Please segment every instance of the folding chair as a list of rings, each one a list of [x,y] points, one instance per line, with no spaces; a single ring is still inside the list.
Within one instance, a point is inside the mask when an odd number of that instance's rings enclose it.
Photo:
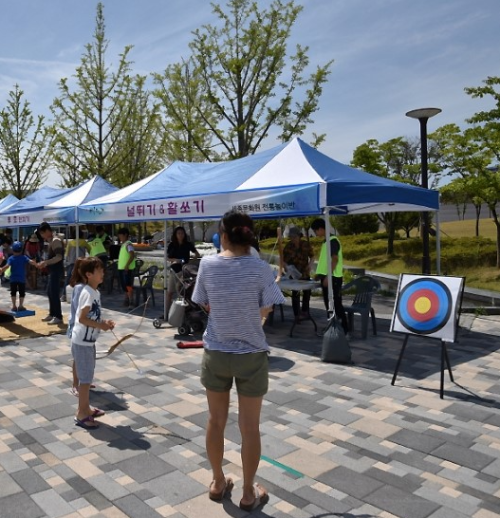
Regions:
[[[142,293],[144,304],[147,300],[149,291],[151,297],[152,305],[155,306],[154,289],[153,283],[156,276],[158,272],[158,266],[152,265],[143,272],[140,277],[137,277],[134,281],[133,291],[134,291],[136,296],[135,299],[136,306],[139,306],[140,296]]]
[[[377,335],[375,313],[371,304],[373,294],[380,289],[380,283],[374,278],[367,275],[363,275],[355,278],[341,288],[343,292],[353,291],[354,297],[351,306],[344,307],[346,313],[348,317],[349,327],[351,333],[354,329],[354,314],[359,314],[361,317],[362,339],[367,339],[368,323],[371,315],[373,334]]]

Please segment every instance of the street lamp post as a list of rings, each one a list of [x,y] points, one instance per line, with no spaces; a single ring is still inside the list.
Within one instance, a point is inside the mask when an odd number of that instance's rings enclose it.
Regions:
[[[421,154],[421,187],[428,189],[428,163],[427,140],[427,123],[428,119],[440,113],[442,109],[436,108],[422,108],[409,111],[406,114],[407,117],[418,119],[420,124]],[[431,270],[429,246],[429,213],[424,211],[421,215],[421,229],[423,250],[422,261],[422,274],[430,274]]]

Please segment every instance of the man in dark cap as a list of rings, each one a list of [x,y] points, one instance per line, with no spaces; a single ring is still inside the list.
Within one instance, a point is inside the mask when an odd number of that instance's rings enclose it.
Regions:
[[[40,269],[47,267],[49,272],[49,277],[47,287],[47,293],[49,301],[49,313],[46,317],[42,319],[50,324],[55,325],[61,324],[63,320],[60,296],[60,289],[61,283],[64,273],[64,246],[60,238],[53,232],[49,223],[43,222],[38,229],[38,233],[45,241],[49,243],[48,255],[48,259],[37,264]]]

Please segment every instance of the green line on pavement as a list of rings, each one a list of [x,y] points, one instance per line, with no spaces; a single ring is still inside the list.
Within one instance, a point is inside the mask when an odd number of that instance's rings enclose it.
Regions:
[[[285,465],[268,457],[262,455],[261,458],[262,460],[267,462],[277,467],[282,469],[287,472],[299,478],[303,478],[304,474],[301,473],[288,466]]]

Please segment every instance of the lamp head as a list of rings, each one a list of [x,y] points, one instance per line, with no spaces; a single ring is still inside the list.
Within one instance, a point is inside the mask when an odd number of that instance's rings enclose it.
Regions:
[[[419,108],[421,109],[417,109],[409,111],[405,114],[405,115],[411,118],[419,119],[428,119],[440,113],[442,110],[438,108]]]

